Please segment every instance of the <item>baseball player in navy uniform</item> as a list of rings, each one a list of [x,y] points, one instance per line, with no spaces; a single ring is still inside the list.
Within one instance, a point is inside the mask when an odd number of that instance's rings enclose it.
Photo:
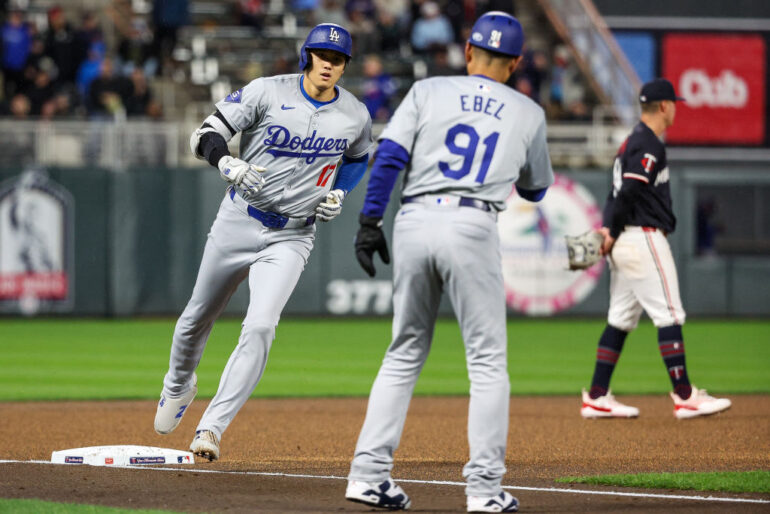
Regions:
[[[201,418],[190,450],[212,461],[219,458],[221,436],[261,379],[279,317],[304,268],[314,243],[317,221],[330,221],[340,214],[343,200],[365,173],[372,142],[370,117],[364,105],[337,84],[351,56],[351,36],[347,30],[336,24],[320,24],[311,31],[301,49],[299,66],[303,73],[259,78],[216,104],[216,109],[191,136],[191,151],[217,168],[228,187],[207,241],[191,299],[179,319],[174,332],[169,364],[154,423],[156,432],[166,435],[175,429],[198,390],[195,372],[213,324],[240,283],[248,277],[250,301],[237,345],[225,368],[216,394]],[[240,159],[229,155],[226,142],[240,131]]]
[[[676,221],[672,208],[666,152],[660,137],[674,122],[678,98],[671,83],[664,79],[657,79],[643,85],[640,93],[641,119],[618,151],[613,168],[613,185],[604,210],[603,227],[600,231],[604,238],[601,253],[608,256],[611,275],[608,323],[599,341],[594,375],[589,392],[583,391],[582,416],[586,418],[611,417],[637,417],[639,409],[621,403],[614,398],[609,389],[610,379],[628,334],[636,327],[643,311],[647,312],[658,330],[658,345],[673,387],[674,414],[679,420],[719,412],[731,407],[731,400],[714,398],[690,383],[686,366],[682,328],[685,318],[679,291],[676,269],[667,238],[675,229]]]
[[[374,276],[373,255],[376,251],[387,264],[389,256],[381,220],[399,171],[406,169],[393,234],[394,266],[393,337],[371,391],[367,412],[348,477],[346,499],[388,509],[407,509],[412,501],[392,479],[393,453],[398,447],[413,389],[431,346],[435,322],[442,293],[448,293],[462,331],[471,386],[468,419],[469,460],[464,468],[468,512],[512,512],[518,510],[518,500],[500,487],[504,475],[510,388],[507,366],[506,312],[496,214],[504,208],[515,184],[520,195],[532,201],[540,200],[554,180],[547,148],[545,114],[537,104],[504,84],[519,63],[524,36],[522,27],[514,17],[502,12],[489,12],[477,19],[465,48],[468,76],[439,77],[418,81],[411,88],[380,137],[355,244],[357,258],[367,274]]]

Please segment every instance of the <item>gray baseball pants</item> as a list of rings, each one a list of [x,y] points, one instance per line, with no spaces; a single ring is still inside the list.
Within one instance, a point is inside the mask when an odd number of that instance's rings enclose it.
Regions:
[[[176,325],[170,355],[169,370],[164,379],[164,393],[171,397],[177,397],[186,391],[203,353],[209,335],[214,323],[241,282],[248,276],[250,300],[238,342],[226,365],[216,394],[209,404],[198,425],[197,430],[212,430],[219,438],[255,388],[263,374],[280,315],[302,272],[312,249],[315,235],[315,226],[283,230],[266,228],[257,220],[247,216],[243,202],[236,203],[225,195],[208,237],[192,296]]]
[[[393,237],[394,293],[393,338],[371,390],[365,421],[360,434],[348,479],[379,483],[389,477],[393,466],[393,453],[398,447],[413,389],[430,350],[441,294],[446,290],[460,325],[465,347],[468,375],[471,383],[468,417],[468,435],[470,458],[462,472],[467,481],[466,495],[490,496],[501,493],[501,480],[506,470],[504,465],[507,439],[510,384],[507,369],[506,315],[499,243],[495,214],[470,207],[447,207],[407,204],[401,208],[396,218]]]

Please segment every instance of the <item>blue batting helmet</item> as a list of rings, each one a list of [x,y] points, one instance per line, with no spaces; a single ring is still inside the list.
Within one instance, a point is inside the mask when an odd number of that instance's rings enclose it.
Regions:
[[[511,56],[520,56],[524,40],[524,33],[521,25],[515,17],[502,11],[490,11],[478,18],[473,27],[468,42],[472,45],[486,50]]]
[[[344,54],[349,60],[352,56],[352,39],[350,33],[343,27],[339,25],[331,23],[324,23],[318,25],[311,30],[302,46],[300,50],[299,65],[300,70],[304,70],[309,61],[307,50],[314,49],[326,49],[335,51]]]

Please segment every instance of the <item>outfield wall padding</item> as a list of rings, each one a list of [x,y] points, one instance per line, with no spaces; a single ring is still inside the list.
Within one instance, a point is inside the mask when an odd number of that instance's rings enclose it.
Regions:
[[[50,168],[45,171],[72,194],[75,203],[73,301],[69,314],[102,316],[179,315],[191,294],[207,234],[225,192],[225,186],[215,169],[201,167],[188,169],[136,168],[118,172],[95,168]],[[720,316],[737,315],[764,316],[770,314],[770,289],[762,285],[770,282],[770,255],[697,257],[694,252],[696,218],[694,192],[698,184],[745,183],[770,184],[770,178],[756,166],[747,166],[726,176],[707,166],[685,168],[671,177],[678,228],[669,238],[678,267],[684,305],[689,315]],[[342,216],[330,224],[318,224],[315,247],[304,272],[286,308],[284,314],[321,315],[386,315],[390,313],[389,283],[392,269],[376,259],[377,275],[374,282],[359,268],[354,256],[353,243],[367,179],[346,198]],[[605,269],[595,289],[581,302],[560,314],[567,315],[606,316],[609,278]],[[558,170],[562,174],[586,187],[602,206],[611,182],[606,170]],[[245,282],[233,297],[225,313],[242,316],[248,304],[248,291]],[[386,233],[389,241],[398,194],[396,190],[386,215]],[[0,181],[20,175],[23,169],[0,169]],[[451,315],[451,307],[445,298],[440,312]],[[6,303],[1,312],[12,315],[15,311]]]

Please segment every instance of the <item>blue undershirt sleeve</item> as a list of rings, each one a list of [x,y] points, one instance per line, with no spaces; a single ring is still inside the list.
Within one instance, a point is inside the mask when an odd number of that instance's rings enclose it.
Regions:
[[[332,189],[342,189],[346,195],[355,188],[365,173],[367,168],[369,156],[368,153],[358,158],[349,158],[343,155],[342,159],[342,163],[335,179]]]
[[[409,153],[400,144],[388,139],[383,139],[380,143],[376,152],[374,164],[372,168],[362,213],[367,217],[382,218],[386,209],[392,191],[400,171],[405,168],[410,159]]]
[[[548,188],[534,189],[533,190],[525,189],[516,186],[516,190],[521,197],[531,202],[539,202],[545,195]]]

